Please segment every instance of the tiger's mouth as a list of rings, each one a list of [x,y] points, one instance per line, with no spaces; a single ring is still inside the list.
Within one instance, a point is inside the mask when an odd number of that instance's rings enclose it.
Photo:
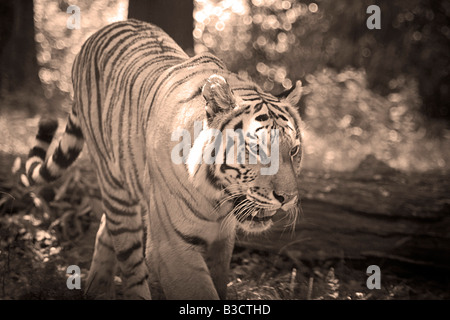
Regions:
[[[259,209],[250,215],[246,216],[245,219],[246,220],[257,222],[265,222],[271,220],[277,211],[278,210],[271,210]]]
[[[256,204],[247,200],[246,196],[241,196],[234,200],[234,206],[235,210],[233,210],[234,215],[238,223],[238,226],[243,230],[250,233],[258,233],[264,231],[268,229],[272,226],[274,222],[274,218],[279,209],[270,209],[258,208]]]

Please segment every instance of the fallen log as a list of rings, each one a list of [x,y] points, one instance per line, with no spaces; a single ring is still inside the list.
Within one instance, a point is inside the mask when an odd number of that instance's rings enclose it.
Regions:
[[[296,260],[309,261],[336,259],[362,259],[371,265],[383,259],[421,266],[430,266],[450,271],[450,174],[439,172],[417,173],[402,173],[370,159],[365,159],[355,171],[345,172],[324,173],[307,171],[303,173],[300,179],[304,217],[297,222],[294,236],[281,225],[275,226],[273,230],[261,236],[238,236],[238,246],[275,252],[289,252],[289,256]],[[372,162],[369,167],[366,162]]]

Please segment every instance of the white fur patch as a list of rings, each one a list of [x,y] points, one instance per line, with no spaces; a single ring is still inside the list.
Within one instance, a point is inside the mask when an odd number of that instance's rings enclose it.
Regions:
[[[41,163],[43,162],[42,159],[37,156],[34,156],[32,157],[28,159],[27,159],[26,163],[25,168],[26,172],[28,172],[32,164],[36,162]]]

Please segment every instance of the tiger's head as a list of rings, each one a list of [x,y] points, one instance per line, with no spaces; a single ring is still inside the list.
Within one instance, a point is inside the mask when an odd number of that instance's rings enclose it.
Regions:
[[[302,157],[301,118],[294,107],[300,99],[302,90],[300,83],[287,92],[277,97],[266,93],[253,83],[238,81],[234,78],[229,78],[231,86],[223,76],[215,74],[208,78],[202,89],[205,106],[205,116],[202,131],[195,141],[187,162],[190,177],[198,176],[202,179],[193,179],[199,184],[206,179],[213,187],[214,191],[208,193],[213,194],[218,206],[232,203],[232,210],[223,219],[224,224],[232,223],[249,233],[257,233],[269,229],[275,220],[286,219],[287,224],[294,225],[299,211],[299,194],[297,182]]]

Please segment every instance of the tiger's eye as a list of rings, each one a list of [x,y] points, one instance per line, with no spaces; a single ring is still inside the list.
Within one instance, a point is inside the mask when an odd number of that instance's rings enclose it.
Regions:
[[[293,157],[298,154],[299,150],[300,150],[300,146],[298,145],[294,146],[290,151],[291,158],[292,157]]]

